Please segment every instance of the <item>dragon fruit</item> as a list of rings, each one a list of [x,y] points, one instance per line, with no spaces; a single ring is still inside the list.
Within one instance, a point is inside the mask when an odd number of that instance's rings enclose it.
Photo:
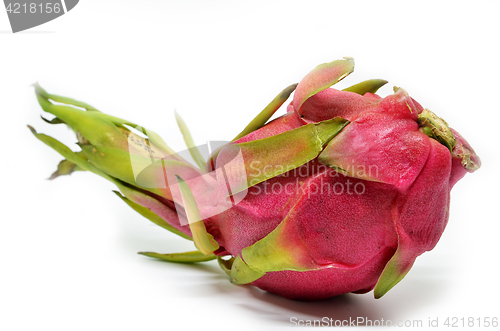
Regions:
[[[90,171],[111,181],[119,188],[117,195],[136,211],[159,226],[194,242],[197,251],[169,254],[146,252],[140,254],[169,261],[191,263],[216,259],[234,284],[249,284],[291,299],[316,300],[351,292],[364,293],[374,290],[375,298],[383,296],[407,274],[419,255],[434,248],[445,228],[449,215],[450,189],[468,172],[473,172],[480,167],[480,160],[466,140],[443,120],[411,98],[404,89],[394,87],[394,94],[382,98],[374,93],[387,81],[377,79],[365,81],[340,91],[330,87],[354,71],[353,58],[346,58],[318,66],[299,82],[285,89],[234,139],[206,157],[197,149],[184,121],[177,114],[177,120],[196,167],[177,154],[155,133],[136,124],[101,112],[86,103],[48,93],[35,83],[36,96],[43,110],[56,116],[49,123],[64,123],[75,132],[81,151],[75,152],[52,137],[40,134],[30,127],[36,137],[65,157],[51,178],[70,174],[77,170]],[[268,122],[271,117],[286,101],[293,92],[294,96],[284,115]],[[138,129],[145,137],[133,132]]]

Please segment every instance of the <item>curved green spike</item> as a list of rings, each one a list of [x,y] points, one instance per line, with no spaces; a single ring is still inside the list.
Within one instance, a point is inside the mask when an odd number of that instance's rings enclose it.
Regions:
[[[190,252],[164,254],[152,252],[139,252],[139,254],[150,257],[159,259],[170,262],[185,263],[189,263],[204,262],[213,260],[218,257],[213,254],[206,255],[198,251],[188,251]]]
[[[232,282],[239,284],[244,284],[252,282],[269,272],[282,271],[288,270],[295,271],[308,271],[321,269],[323,267],[317,264],[311,257],[307,248],[298,230],[294,217],[293,206],[289,213],[277,227],[266,236],[253,244],[242,249],[241,255],[236,258],[231,269],[231,276]],[[328,265],[327,268],[336,267],[333,265]]]
[[[296,88],[298,84],[297,83],[289,86],[279,93],[259,114],[246,126],[244,130],[235,137],[232,141],[235,141],[248,134],[260,128],[266,124],[266,123],[273,115],[283,104],[287,100],[291,94]]]
[[[358,94],[363,95],[366,93],[375,93],[383,86],[388,83],[388,81],[380,79],[370,79],[357,84],[351,86],[347,88],[343,89],[343,91],[353,92]]]
[[[47,93],[38,83],[34,83],[33,85],[40,95],[47,99],[50,99],[56,102],[73,105],[91,111],[98,111],[96,108],[84,102],[80,101],[70,98],[62,96]]]
[[[183,238],[188,240],[192,240],[192,238],[186,234],[178,230],[165,221],[165,220],[150,210],[150,209],[140,205],[132,201],[118,192],[116,191],[112,191],[134,210],[142,216],[146,218],[155,224]]]
[[[318,66],[305,76],[298,85],[294,95],[293,104],[294,109],[298,112],[303,103],[310,97],[327,88],[337,83],[351,73],[354,69],[354,59],[349,57],[344,57],[344,59],[322,64]]]
[[[65,159],[65,160],[60,161],[58,165],[57,170],[47,179],[52,180],[60,176],[69,175],[76,171],[85,171],[85,170],[79,167],[79,166],[72,162]],[[84,159],[86,159],[82,152],[77,152],[76,154],[81,156]]]
[[[56,117],[55,117],[51,120],[49,120],[45,118],[42,116],[40,116],[44,121],[50,124],[65,124],[65,122]]]
[[[98,169],[71,149],[54,138],[41,133],[37,133],[35,129],[28,125],[28,127],[35,136],[38,139],[56,151],[64,157],[68,161],[78,165],[81,169],[85,170],[90,171],[107,179],[113,182],[116,182],[112,178],[103,172]]]
[[[192,234],[193,234],[193,240],[197,249],[201,252],[206,255],[210,254],[219,248],[218,243],[214,239],[212,235],[208,233],[202,220],[194,197],[191,190],[188,185],[180,176],[175,174],[179,187],[183,204]]]
[[[38,101],[43,110],[54,115],[69,126],[75,133],[79,133],[94,145],[101,146],[124,147],[127,143],[127,138],[113,123],[99,116],[98,117],[99,112],[89,112],[65,105],[56,105],[51,103],[44,95],[40,87],[36,84],[35,90]]]
[[[295,271],[308,271],[320,269],[322,267],[316,264],[312,259],[297,231],[297,228],[291,223],[289,215],[274,230],[265,237],[242,250],[241,255],[236,258],[231,269],[231,278],[233,283],[240,284],[245,284],[253,282],[269,272],[290,270]]]
[[[183,136],[186,145],[193,159],[202,171],[205,171],[206,167],[205,159],[204,158],[195,144],[191,134],[186,124],[180,115],[175,111],[175,115],[178,126]]]
[[[381,298],[385,294],[402,280],[410,270],[414,263],[414,259],[410,260],[404,260],[400,252],[399,246],[396,252],[391,259],[387,264],[384,269],[374,289],[374,297],[377,299]]]
[[[230,278],[231,276],[231,282],[237,284],[247,284],[252,282],[260,278],[265,275],[265,272],[255,269],[249,266],[244,262],[240,256],[237,256],[232,264]]]
[[[348,124],[348,120],[338,117],[318,123],[312,123],[267,138],[241,143],[229,144],[221,150],[217,158],[216,166],[223,166],[232,161],[235,156],[241,154],[243,161],[234,166],[230,165],[224,168],[225,173],[229,183],[234,183],[231,187],[231,194],[235,194],[264,181],[292,170],[316,158],[321,152],[324,146]]]
[[[233,263],[235,259],[236,258],[232,257],[229,260],[225,260],[220,257],[221,256],[217,256],[217,261],[221,269],[229,276],[231,276],[231,270]]]
[[[122,188],[126,190],[131,190],[124,186],[121,182],[102,171],[90,163],[86,158],[82,158],[81,152],[75,152],[65,145],[54,138],[43,134],[37,133],[35,129],[28,125],[28,127],[35,136],[38,139],[53,149],[65,158],[69,162],[76,164],[81,170],[88,171],[92,172],[110,181],[119,187],[122,192]]]

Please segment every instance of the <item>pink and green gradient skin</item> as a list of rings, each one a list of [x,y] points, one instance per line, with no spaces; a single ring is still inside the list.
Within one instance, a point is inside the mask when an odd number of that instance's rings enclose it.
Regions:
[[[451,189],[467,172],[472,172],[480,168],[480,160],[466,140],[439,118],[411,98],[404,89],[395,88],[395,93],[383,98],[374,93],[387,81],[369,80],[341,91],[330,87],[354,71],[354,63],[351,57],[318,66],[299,83],[286,89],[231,143],[211,156],[205,169],[198,169],[170,153],[166,145],[160,155],[167,158],[166,163],[155,163],[142,173],[142,186],[138,185],[127,159],[144,157],[143,151],[128,148],[125,137],[131,134],[113,126],[132,123],[92,112],[93,119],[101,126],[108,125],[112,134],[106,139],[87,128],[85,142],[81,144],[84,157],[79,159],[47,138],[52,138],[35,133],[38,138],[61,153],[81,170],[89,170],[114,182],[123,195],[118,195],[134,209],[155,223],[189,239],[193,238],[198,251],[184,255],[149,253],[145,255],[177,262],[200,262],[218,258],[221,266],[236,284],[249,284],[291,299],[304,300],[318,300],[350,292],[365,293],[374,290],[375,298],[380,298],[405,277],[419,255],[434,248],[441,236],[448,221]],[[243,154],[248,177],[243,188],[248,190],[243,200],[210,217],[203,217],[204,213],[213,209],[214,195],[223,206],[228,200],[214,178],[214,171],[229,164],[235,145]],[[40,89],[37,93],[41,106],[81,134],[74,114],[68,115],[47,103],[49,99],[93,110],[89,105],[51,95]],[[161,174],[166,171],[175,172],[180,181],[182,198],[173,204],[173,195]],[[268,166],[286,165],[290,171],[273,171],[269,175],[249,176],[253,162],[260,160]],[[294,97],[285,114],[267,124],[267,120],[282,105],[295,88]],[[181,225],[187,214],[190,225]],[[197,215],[202,221],[189,219],[190,215]],[[220,260],[222,256],[231,256],[230,261]],[[228,176],[240,176],[228,170]],[[86,120],[85,125],[94,125]]]

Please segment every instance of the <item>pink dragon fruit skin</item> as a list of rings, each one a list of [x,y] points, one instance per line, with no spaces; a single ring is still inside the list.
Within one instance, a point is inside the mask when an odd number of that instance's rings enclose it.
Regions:
[[[277,177],[252,188],[260,192],[278,182],[280,188],[294,182],[293,193],[285,192],[253,195],[250,191],[244,202],[206,222],[218,242],[233,256],[241,256],[244,266],[256,269],[265,274],[250,284],[288,298],[310,300],[321,299],[349,292],[365,293],[376,287],[375,296],[380,297],[404,277],[418,256],[434,247],[444,230],[448,219],[451,187],[467,172],[460,157],[453,157],[448,148],[420,131],[417,119],[424,109],[401,89],[394,94],[383,99],[373,93],[359,94],[329,88],[314,94],[301,104],[294,99],[285,115],[235,142],[238,143],[264,138],[313,122],[318,122],[339,116],[351,122],[330,143],[319,157],[319,161],[335,168],[344,175],[327,166],[317,171],[321,164],[316,160],[304,165],[309,171],[293,171],[282,177]],[[348,181],[353,186],[362,184],[363,194],[334,193],[331,188],[348,186]],[[474,158],[476,169],[480,165],[479,160],[465,140],[454,131],[460,144],[466,145]],[[263,239],[279,224],[283,225],[278,235],[269,240]],[[280,266],[272,266],[274,260],[278,260],[287,254],[291,260]],[[248,250],[249,243],[258,242],[252,251]],[[301,88],[302,82],[297,86],[296,97]],[[318,190],[323,185],[331,190]]]
[[[264,125],[258,125],[240,135],[229,145],[241,146],[247,163],[262,155],[277,153],[278,149],[270,149],[260,142],[288,133],[297,137],[298,129],[309,138],[303,145],[292,139],[293,143],[280,147],[288,152],[265,160],[276,165],[288,162],[291,154],[292,170],[259,179],[258,184],[249,184],[244,199],[206,218],[204,213],[215,209],[213,195],[222,204],[227,204],[224,195],[213,181],[215,170],[228,165],[227,148],[214,154],[205,168],[202,163],[199,170],[171,153],[164,143],[151,136],[150,141],[161,147],[156,157],[168,161],[154,164],[141,173],[144,186],[140,186],[130,167],[130,161],[142,158],[141,143],[130,150],[130,133],[121,126],[132,123],[95,112],[89,105],[48,94],[37,86],[37,95],[42,107],[81,134],[73,113],[69,115],[48,103],[48,99],[87,108],[82,114],[99,118],[96,126],[109,121],[121,130],[112,129],[114,139],[102,140],[102,131],[96,134],[90,129],[80,143],[84,156],[77,157],[46,136],[35,133],[39,139],[55,149],[82,170],[89,170],[115,183],[124,196],[117,194],[134,209],[153,222],[188,239],[193,238],[198,251],[184,255],[149,253],[145,255],[176,262],[198,262],[218,258],[221,266],[236,284],[249,284],[291,299],[316,300],[351,292],[364,293],[373,290],[376,298],[383,296],[406,275],[419,255],[434,248],[442,234],[448,220],[451,187],[468,172],[472,172],[480,168],[480,160],[466,140],[439,118],[411,98],[403,89],[395,88],[395,93],[384,98],[373,93],[386,81],[370,80],[341,91],[329,87],[351,73],[354,67],[351,58],[320,65],[310,73],[276,105],[267,118],[282,104],[295,88],[295,94],[284,115]],[[307,143],[318,144],[309,134],[317,132],[316,126],[337,119],[345,121],[335,133],[320,141],[318,152],[294,161],[294,153],[300,156]],[[174,202],[174,193],[166,183],[165,172],[175,173],[183,196]],[[257,152],[243,147],[256,142]],[[184,225],[180,220],[188,218],[190,225]],[[230,261],[220,260],[224,256],[232,256]],[[206,169],[209,176],[202,177]]]

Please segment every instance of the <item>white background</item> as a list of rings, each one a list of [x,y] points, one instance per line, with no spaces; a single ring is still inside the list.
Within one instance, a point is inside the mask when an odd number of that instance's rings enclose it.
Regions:
[[[291,327],[290,317],[307,319],[363,317],[375,320],[421,320],[438,319],[441,326],[446,317],[500,317],[499,257],[499,158],[498,145],[500,52],[498,48],[500,2],[490,1],[86,1],[60,18],[24,32],[12,34],[5,11],[0,9],[1,172],[2,176],[0,238],[0,330],[130,330],[223,329],[240,330]],[[384,78],[391,82],[379,92],[383,96],[390,94],[394,85],[403,87],[424,106],[442,116],[470,142],[484,162],[479,172],[467,175],[452,191],[451,215],[447,229],[435,249],[421,256],[405,279],[380,300],[373,299],[373,293],[344,296],[314,303],[294,302],[250,287],[232,285],[214,262],[196,265],[168,264],[135,254],[139,251],[175,252],[193,249],[192,244],[148,223],[111,193],[113,185],[89,173],[78,173],[52,181],[45,180],[54,170],[61,157],[33,137],[25,125],[31,124],[40,132],[49,133],[76,148],[71,132],[62,126],[50,126],[39,119],[42,112],[29,85],[37,81],[50,92],[89,102],[102,111],[131,120],[159,132],[175,150],[185,149],[173,116],[175,108],[186,120],[197,143],[231,139],[283,88],[298,81],[316,65],[350,55],[356,59],[356,71],[337,86],[342,88],[369,78]]]

